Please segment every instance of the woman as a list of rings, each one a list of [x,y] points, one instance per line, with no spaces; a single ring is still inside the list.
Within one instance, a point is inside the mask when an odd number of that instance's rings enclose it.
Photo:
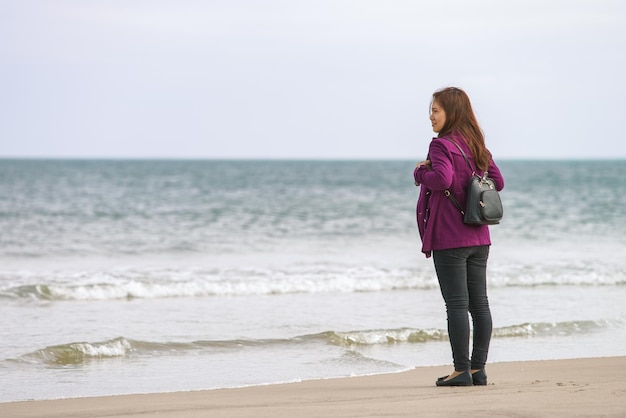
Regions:
[[[483,132],[479,126],[466,93],[459,88],[449,87],[433,93],[430,110],[430,118],[434,132],[439,135],[430,142],[428,159],[417,164],[414,175],[416,185],[421,185],[417,208],[418,227],[426,257],[433,256],[434,264],[447,312],[448,329],[454,364],[454,372],[437,380],[436,386],[456,386],[487,385],[485,368],[492,331],[492,320],[487,296],[486,267],[491,242],[488,225],[464,225],[461,213],[443,192],[448,189],[464,208],[466,189],[472,174],[464,158],[455,144],[463,148],[477,174],[487,172],[495,183],[498,191],[503,189],[504,183],[502,175],[485,144]],[[473,342],[471,356],[469,351],[470,329],[468,313],[473,317]]]

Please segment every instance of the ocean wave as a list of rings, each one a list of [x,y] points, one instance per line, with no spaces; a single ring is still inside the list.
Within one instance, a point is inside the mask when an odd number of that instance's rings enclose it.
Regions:
[[[410,289],[430,289],[437,285],[434,277],[418,275],[408,269],[354,268],[325,268],[319,269],[314,267],[288,270],[254,269],[243,269],[204,271],[148,271],[86,272],[68,277],[62,273],[54,273],[46,278],[25,275],[19,278],[12,275],[9,281],[39,281],[39,283],[11,286],[0,290],[0,297],[15,299],[26,299],[59,301],[76,300],[107,300],[140,298],[146,299],[185,297],[236,296],[305,293],[352,292],[368,292]]]
[[[502,264],[493,263],[489,270],[489,285],[499,287],[524,287],[547,286],[617,286],[626,285],[626,274],[621,263],[612,264],[606,263],[591,263],[580,260],[572,260],[572,261],[549,264]]]
[[[368,330],[347,332],[330,331],[324,334],[329,343],[337,345],[371,345],[405,343],[424,343],[448,340],[449,336],[445,329],[423,329],[401,328],[397,329]],[[497,328],[493,329],[493,338],[545,337],[558,336],[569,336],[590,333],[605,328],[623,326],[624,320],[584,320],[578,321],[526,323]]]
[[[178,271],[174,270],[152,271],[83,272],[79,274],[51,273],[45,277],[23,273],[19,277],[14,273],[0,273],[0,283],[11,283],[0,289],[0,298],[23,300],[59,301],[88,300],[155,299],[164,298],[265,295],[295,294],[377,292],[401,290],[421,290],[436,289],[438,285],[434,274],[413,271],[409,269],[388,269],[368,267],[358,268],[331,268],[289,269],[282,270],[264,269],[240,269],[205,271]],[[490,276],[489,287],[583,286],[626,286],[626,278],[622,271],[599,271],[546,269],[542,270],[512,269],[505,271],[495,270]]]
[[[603,328],[616,325],[616,321],[600,320],[601,321],[587,320],[579,321],[551,322],[527,323],[515,325],[494,329],[493,334],[493,338],[530,337],[567,336],[578,335],[593,332]]]
[[[449,336],[445,330],[437,329],[422,329],[400,328],[401,329],[379,330],[372,330],[345,332],[330,331],[324,334],[329,343],[337,345],[372,345],[383,344],[406,343],[425,343],[425,342],[446,340]]]
[[[40,362],[50,364],[64,365],[81,364],[90,359],[101,358],[123,357],[133,349],[131,343],[122,337],[98,343],[79,342],[52,346],[41,349],[29,354],[22,356],[21,360],[29,362]]]
[[[282,346],[322,344],[351,348],[366,346],[404,344],[423,344],[448,340],[448,332],[443,329],[427,329],[400,328],[392,329],[357,330],[353,331],[327,331],[315,334],[302,335],[289,338],[259,339],[201,340],[189,342],[154,342],[129,339],[121,337],[99,342],[76,342],[46,347],[10,360],[29,363],[40,363],[60,366],[82,364],[90,361],[133,356],[184,355],[193,352],[202,351],[206,353],[261,348],[272,346]],[[605,328],[624,327],[624,320],[583,320],[578,321],[526,323],[497,328],[493,329],[493,338],[523,338],[571,336],[592,333]]]

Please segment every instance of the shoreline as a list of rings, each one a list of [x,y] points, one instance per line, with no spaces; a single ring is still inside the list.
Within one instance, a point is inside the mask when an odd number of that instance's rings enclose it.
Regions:
[[[515,417],[574,416],[626,416],[626,356],[492,363],[487,366],[489,385],[470,387],[435,387],[435,379],[452,371],[450,366],[419,367],[411,370],[397,373],[325,379],[227,389],[78,398],[0,403],[0,416],[53,418],[92,417],[136,417],[150,415],[162,417],[291,417],[376,417],[380,416],[403,417],[432,417],[447,416],[456,412],[466,417],[491,416]]]

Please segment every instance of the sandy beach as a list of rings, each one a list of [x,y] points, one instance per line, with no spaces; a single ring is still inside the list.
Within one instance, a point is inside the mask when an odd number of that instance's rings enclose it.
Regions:
[[[308,381],[304,382],[221,390],[152,394],[5,403],[0,404],[0,417],[130,417],[149,416],[172,417],[358,417],[440,417],[461,414],[465,417],[497,416],[502,417],[566,417],[581,416],[626,417],[626,357],[598,358],[500,363],[488,365],[489,384],[485,387],[437,387],[433,384],[437,377],[449,373],[450,367],[426,367],[395,374]]]

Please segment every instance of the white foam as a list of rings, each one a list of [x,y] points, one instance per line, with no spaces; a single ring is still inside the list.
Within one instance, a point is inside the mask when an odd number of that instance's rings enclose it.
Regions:
[[[131,349],[131,345],[125,338],[117,338],[117,339],[101,343],[74,343],[70,345],[71,348],[83,353],[85,356],[92,357],[114,357],[125,356]]]

